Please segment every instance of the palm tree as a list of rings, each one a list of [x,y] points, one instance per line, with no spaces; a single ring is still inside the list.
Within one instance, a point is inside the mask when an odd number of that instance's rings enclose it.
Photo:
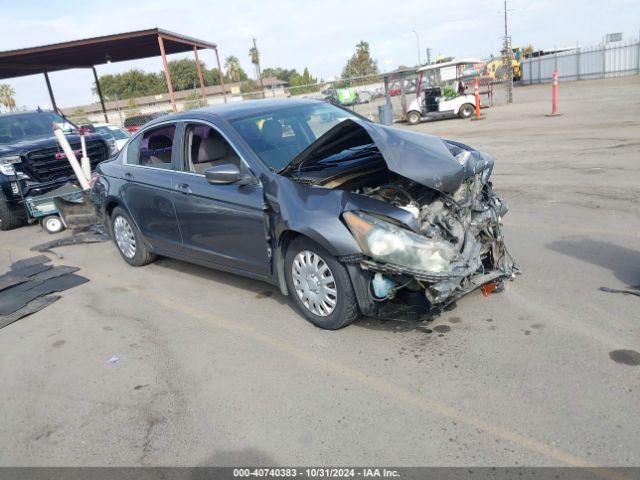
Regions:
[[[256,46],[252,46],[249,51],[249,55],[251,62],[254,66],[255,75],[257,80],[259,76],[258,74],[259,56],[259,52]]]
[[[241,68],[238,58],[234,56],[230,56],[226,58],[225,63],[226,75],[232,82],[236,82],[240,81],[240,72]]]
[[[15,91],[11,85],[5,84],[0,84],[0,105],[2,105],[10,111],[14,110],[16,106],[15,97]]]

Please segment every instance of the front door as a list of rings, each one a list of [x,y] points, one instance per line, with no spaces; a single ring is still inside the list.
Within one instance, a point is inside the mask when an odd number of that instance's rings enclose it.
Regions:
[[[242,170],[247,168],[235,150],[218,130],[207,124],[199,123],[188,123],[185,127],[181,151],[182,163],[182,174],[175,174],[173,189],[173,200],[183,241],[185,254],[195,259],[267,277],[271,271],[267,246],[262,188],[259,184],[241,185],[212,185],[207,182],[203,172],[209,167],[225,163],[234,163]]]
[[[170,252],[180,252],[182,248],[182,241],[172,201],[172,177],[175,173],[173,161],[174,153],[174,140],[176,136],[176,124],[165,124],[144,131],[134,138],[127,148],[124,170],[125,183],[122,190],[125,205],[141,233],[154,249]]]

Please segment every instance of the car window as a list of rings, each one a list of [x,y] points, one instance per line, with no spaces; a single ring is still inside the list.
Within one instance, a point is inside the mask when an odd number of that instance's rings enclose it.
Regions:
[[[66,132],[71,132],[74,128],[65,119],[56,113],[52,112],[31,112],[33,113],[15,114],[4,115],[0,117],[0,143],[8,143],[25,140],[32,138],[44,136],[53,136],[52,124],[55,123]]]
[[[125,139],[129,138],[130,135],[122,129],[112,126],[99,126],[95,127],[95,131],[102,134],[105,134],[117,140]]]
[[[137,136],[129,145],[127,153],[127,164],[170,169],[171,165],[172,152],[176,128],[175,125],[164,125],[146,131],[141,135]]]
[[[232,124],[260,159],[272,170],[279,171],[291,162],[293,158],[336,124],[347,118],[354,118],[346,111],[326,103],[318,103],[287,108],[250,117],[246,117],[231,121]]]
[[[185,131],[185,154],[186,161],[183,166],[183,170],[193,173],[203,174],[205,170],[213,166],[229,163],[236,164],[240,169],[241,165],[240,158],[236,151],[220,133],[215,129],[207,125],[194,123],[188,125]]]

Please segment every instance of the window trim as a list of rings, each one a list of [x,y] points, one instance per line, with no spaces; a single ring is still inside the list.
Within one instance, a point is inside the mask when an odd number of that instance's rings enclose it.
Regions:
[[[143,129],[139,129],[136,133],[129,138],[126,144],[121,151],[123,157],[122,166],[135,167],[149,169],[168,172],[175,172],[173,162],[173,153],[176,146],[175,138],[177,138],[180,133],[179,125],[181,120],[169,120],[148,126]],[[162,168],[136,164],[132,164],[128,162],[128,151],[130,144],[134,142],[137,138],[150,130],[169,124],[173,124],[176,129],[172,146],[172,151],[171,168]]]
[[[184,128],[182,132],[182,153],[184,157],[185,153],[185,149],[187,129],[189,125],[194,123],[203,124],[213,129],[221,135],[233,149],[240,159],[243,169],[252,176],[257,184],[261,185],[261,183],[254,173],[251,167],[234,143],[230,140],[228,135],[223,132],[222,129],[215,125],[211,121],[193,118],[188,118],[179,120],[184,124]],[[206,175],[195,172],[191,172],[183,170],[175,170],[175,172],[183,174],[192,175],[200,177],[204,177]],[[181,169],[186,167],[185,158],[181,158]]]

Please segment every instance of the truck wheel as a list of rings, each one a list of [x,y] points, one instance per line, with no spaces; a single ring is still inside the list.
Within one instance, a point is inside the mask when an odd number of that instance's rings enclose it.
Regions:
[[[142,266],[154,261],[156,256],[149,248],[129,215],[121,207],[115,207],[111,216],[111,229],[112,237],[123,259],[129,264],[133,266]]]
[[[475,110],[475,106],[471,104],[468,103],[461,106],[458,113],[459,117],[465,119],[470,118],[473,114]]]
[[[40,222],[41,228],[50,234],[54,234],[60,232],[65,229],[65,227],[60,217],[56,215],[50,215],[43,218]]]
[[[420,123],[421,118],[421,114],[419,112],[415,111],[411,111],[407,113],[407,121],[409,125],[415,125],[419,123]]]
[[[357,300],[346,268],[328,252],[320,246],[304,237],[296,237],[288,248],[285,257],[285,273],[288,290],[300,313],[309,321],[320,328],[332,330],[341,328],[349,324],[357,318],[358,314]]]
[[[14,214],[7,204],[3,193],[0,190],[0,230],[5,231],[13,229],[19,227],[23,224],[23,220],[19,217]]]

